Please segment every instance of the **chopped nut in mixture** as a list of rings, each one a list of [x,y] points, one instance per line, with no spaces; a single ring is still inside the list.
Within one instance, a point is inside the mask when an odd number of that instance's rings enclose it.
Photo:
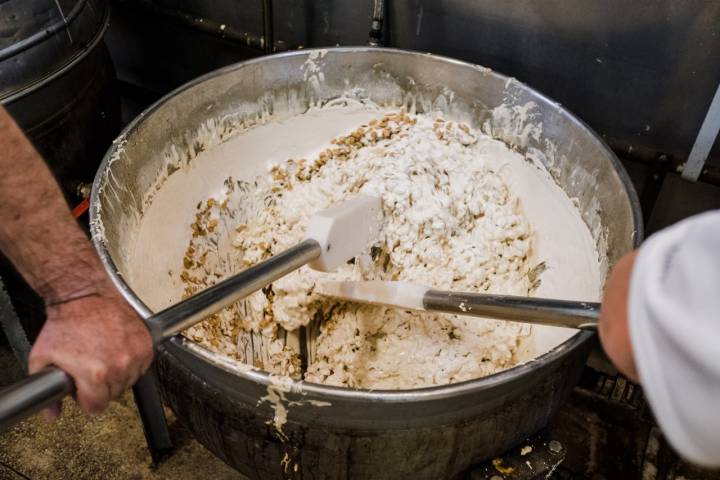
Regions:
[[[409,388],[457,382],[494,373],[513,365],[520,339],[529,334],[529,326],[453,315],[401,310],[339,302],[317,293],[317,285],[326,280],[404,280],[444,289],[528,295],[543,267],[530,262],[534,238],[519,201],[484,160],[487,146],[497,147],[498,142],[465,124],[447,120],[440,116],[412,115],[403,110],[381,116],[333,140],[313,158],[291,159],[274,164],[252,186],[244,185],[240,209],[253,213],[237,216],[226,198],[206,199],[198,207],[179,275],[188,296],[222,278],[266,259],[302,240],[307,219],[314,213],[360,193],[378,196],[383,200],[384,228],[374,245],[333,274],[325,274],[303,267],[185,332],[188,337],[212,349],[272,372],[322,383],[360,388]],[[311,335],[311,355],[305,372],[301,372],[296,331],[313,320],[319,321],[319,333]],[[230,241],[229,253],[217,245]]]

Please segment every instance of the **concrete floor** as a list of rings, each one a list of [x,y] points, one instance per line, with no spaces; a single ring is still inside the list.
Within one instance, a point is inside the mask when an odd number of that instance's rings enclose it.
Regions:
[[[76,407],[72,400],[67,399],[64,404],[64,415],[57,422],[48,423],[39,416],[26,420],[8,432],[0,434],[0,480],[72,479],[179,480],[206,478],[221,480],[242,480],[246,478],[234,471],[200,445],[180,423],[170,415],[170,427],[176,450],[172,457],[156,468],[152,467],[141,426],[131,393],[127,392],[119,401],[113,403],[105,414],[92,418],[85,417]],[[20,367],[7,347],[0,346],[0,385],[5,385],[20,377]]]

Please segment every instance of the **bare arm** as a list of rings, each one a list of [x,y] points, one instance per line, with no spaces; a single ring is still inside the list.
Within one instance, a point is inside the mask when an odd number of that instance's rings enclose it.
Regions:
[[[53,364],[67,371],[76,381],[78,402],[86,413],[96,413],[104,409],[109,401],[134,382],[148,367],[152,358],[151,340],[143,323],[118,294],[106,275],[92,246],[73,218],[53,176],[39,155],[4,109],[0,108],[0,232],[0,247],[28,282],[46,300],[47,320],[30,354],[30,372],[34,372],[49,364]]]
[[[6,112],[2,110],[0,117],[0,202],[0,247],[32,287],[50,304],[93,293],[93,287],[102,273],[97,267],[97,261],[91,246],[72,217],[59,188],[52,175],[38,154]]]
[[[631,344],[628,322],[628,302],[631,274],[637,252],[632,252],[621,259],[613,269],[606,283],[599,324],[599,335],[604,349],[610,358],[620,371],[633,380],[637,381],[638,377]]]
[[[720,310],[720,258],[717,253],[720,242],[720,211],[710,211],[685,219],[649,237],[638,251],[619,262],[607,282],[600,325],[600,336],[607,353],[619,369],[632,378],[641,381],[645,395],[657,421],[669,442],[685,457],[695,463],[716,468],[720,466],[720,416],[716,413],[720,399],[720,324],[718,314]]]

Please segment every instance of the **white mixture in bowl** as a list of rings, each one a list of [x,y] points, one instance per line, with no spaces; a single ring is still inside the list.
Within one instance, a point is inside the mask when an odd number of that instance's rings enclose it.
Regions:
[[[575,207],[547,173],[501,142],[466,125],[438,115],[409,115],[405,111],[383,112],[369,107],[339,106],[316,109],[281,123],[270,136],[271,124],[258,126],[195,159],[196,165],[250,152],[266,157],[256,160],[270,165],[253,179],[228,176],[212,198],[197,199],[195,219],[187,231],[188,246],[169,276],[186,296],[302,241],[308,218],[316,212],[361,193],[382,197],[385,222],[378,241],[335,273],[320,273],[304,267],[185,332],[186,336],[216,351],[274,373],[321,383],[359,388],[387,389],[410,388],[458,382],[495,373],[533,356],[538,337],[552,337],[557,342],[573,332],[462,316],[392,309],[342,302],[322,296],[317,291],[324,280],[402,280],[448,290],[543,296],[581,300],[598,300],[602,276],[593,240]],[[166,185],[160,191],[145,217],[161,219]],[[303,148],[290,140],[310,131],[316,142]],[[270,146],[245,148],[253,135],[259,140],[263,128]],[[182,189],[183,176],[193,172],[179,171],[167,178]],[[302,363],[300,343],[307,343],[308,361]],[[344,116],[356,122],[334,124],[332,120]],[[143,243],[142,227],[137,244]],[[299,336],[300,327],[310,326]]]

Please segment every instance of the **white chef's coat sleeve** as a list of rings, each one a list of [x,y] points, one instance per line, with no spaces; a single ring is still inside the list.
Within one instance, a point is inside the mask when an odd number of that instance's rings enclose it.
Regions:
[[[692,462],[707,466],[720,466],[720,211],[714,211],[690,218],[652,236],[642,246],[638,254],[631,277],[628,316],[631,343],[640,380],[657,421],[671,445],[683,456]]]

